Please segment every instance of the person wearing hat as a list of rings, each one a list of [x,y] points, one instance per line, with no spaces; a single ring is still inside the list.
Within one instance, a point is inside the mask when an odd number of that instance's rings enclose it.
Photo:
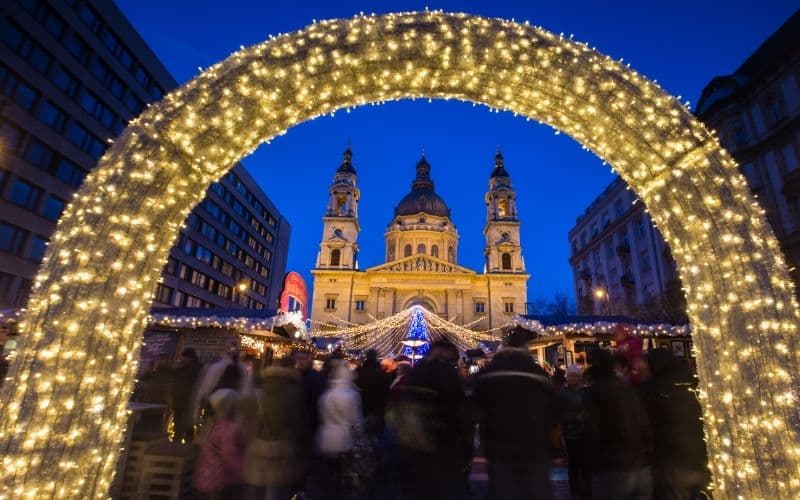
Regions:
[[[480,417],[481,442],[484,446],[489,469],[489,499],[528,498],[550,499],[553,495],[550,479],[550,463],[559,425],[559,405],[556,391],[545,372],[536,362],[526,347],[530,334],[527,330],[518,327],[508,332],[504,340],[504,346],[476,379],[474,394]]]
[[[652,490],[651,458],[653,438],[650,422],[643,402],[636,388],[618,377],[614,369],[614,357],[610,351],[599,348],[589,353],[590,366],[586,373],[588,384],[583,393],[585,446],[587,457],[592,468],[592,498],[600,500],[614,500],[624,498],[651,498]]]

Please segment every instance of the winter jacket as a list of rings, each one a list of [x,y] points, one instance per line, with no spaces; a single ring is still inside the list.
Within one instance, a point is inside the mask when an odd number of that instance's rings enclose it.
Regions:
[[[361,399],[353,381],[353,375],[343,362],[339,362],[332,370],[329,376],[328,388],[319,400],[319,415],[320,425],[316,437],[316,449],[321,455],[334,456],[350,451],[354,444],[354,433],[361,423]]]
[[[703,435],[701,407],[694,393],[694,381],[689,368],[665,349],[664,354],[654,351],[648,357],[651,367],[651,378],[642,384],[641,388],[652,425],[654,437],[654,465],[683,467],[698,470],[707,470],[707,453]]]
[[[639,469],[650,464],[652,445],[652,432],[648,416],[641,397],[636,389],[626,382],[619,379],[609,368],[606,372],[592,371],[591,384],[584,389],[585,427],[585,443],[593,468],[617,472]]]
[[[474,393],[479,412],[481,436],[489,460],[539,462],[546,462],[550,457],[553,433],[558,424],[560,406],[555,390],[543,369],[537,365],[528,350],[520,348],[507,348],[500,351],[477,378]]]

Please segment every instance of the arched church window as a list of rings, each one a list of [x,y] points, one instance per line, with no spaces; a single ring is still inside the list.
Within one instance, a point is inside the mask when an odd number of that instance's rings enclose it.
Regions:
[[[341,238],[343,235],[343,233],[341,229],[337,228],[338,229],[335,229],[333,233],[334,237]]]
[[[512,268],[512,263],[511,254],[507,253],[503,253],[501,257],[501,263],[502,269],[507,270],[511,270]]]
[[[346,209],[345,211],[346,201],[346,196],[343,194],[339,194],[336,199],[336,203],[337,211],[340,215],[345,213]]]
[[[497,205],[497,209],[498,217],[506,217],[508,213],[508,201],[505,199],[499,199]]]
[[[431,250],[431,256],[434,257],[439,257],[439,250],[437,245],[432,245]]]
[[[452,245],[448,247],[448,261],[452,263],[456,262],[455,261],[455,257],[454,248]]]
[[[426,252],[426,246],[423,244],[419,244],[417,248],[417,253],[420,254],[425,254]]]
[[[341,251],[338,249],[334,249],[331,251],[330,258],[330,265],[333,266],[338,266],[340,265],[340,261]]]
[[[412,247],[410,244],[406,244],[404,248],[404,257],[408,257],[411,256],[412,252]]]
[[[390,243],[387,249],[387,262],[389,261],[393,261],[394,259],[394,245]]]

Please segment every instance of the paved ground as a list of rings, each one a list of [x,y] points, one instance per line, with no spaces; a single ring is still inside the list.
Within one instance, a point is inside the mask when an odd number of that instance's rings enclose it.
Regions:
[[[487,498],[488,482],[488,474],[486,458],[478,457],[474,459],[470,475],[470,485],[472,493],[472,500],[482,500]],[[562,467],[554,467],[551,472],[551,479],[553,484],[554,496],[554,500],[570,500],[567,469]]]

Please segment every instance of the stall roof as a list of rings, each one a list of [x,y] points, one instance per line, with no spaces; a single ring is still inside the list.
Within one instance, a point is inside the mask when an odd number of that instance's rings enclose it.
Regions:
[[[519,318],[537,321],[543,326],[557,326],[582,323],[611,323],[648,326],[664,325],[665,323],[657,321],[648,321],[625,316],[579,315],[520,315]],[[682,325],[670,325],[673,326],[684,326]]]

